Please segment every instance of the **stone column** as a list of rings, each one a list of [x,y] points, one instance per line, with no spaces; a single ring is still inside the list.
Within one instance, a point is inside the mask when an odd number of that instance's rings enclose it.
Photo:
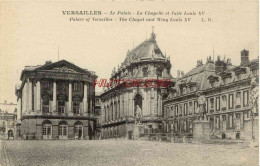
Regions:
[[[135,106],[134,97],[136,96],[133,96],[133,92],[131,92],[132,96],[131,100],[130,100],[132,107],[130,111],[132,112],[132,115],[134,118],[135,114]],[[142,109],[143,109],[143,108],[142,107]]]
[[[224,129],[223,128],[223,120],[222,115],[219,116],[220,120],[220,130]]]
[[[113,97],[112,99],[112,120],[115,120],[115,107],[114,102],[115,102]]]
[[[85,82],[84,85],[84,91],[83,106],[83,114],[86,115],[87,115],[88,111],[88,86]]]
[[[31,82],[28,78],[27,82],[28,84],[28,111],[32,111],[32,80]]]
[[[39,111],[41,110],[41,94],[40,81],[38,80],[36,84],[36,110]]]
[[[216,125],[216,117],[217,116],[213,115],[214,121],[213,126],[213,130],[215,133]]]
[[[20,121],[21,119],[21,98],[18,98],[17,107],[17,121]]]
[[[69,115],[73,115],[72,104],[72,84],[73,83],[69,82],[69,96],[68,100],[69,98],[68,105],[68,109],[69,107],[68,113]]]
[[[53,84],[53,97],[52,108],[52,112],[56,112],[57,111],[56,107],[57,99],[57,95],[56,86],[56,82],[54,79]]]
[[[147,102],[146,99],[147,101],[146,97],[147,95],[144,88],[143,92],[144,96],[143,97],[143,109],[142,107],[143,112],[143,116],[146,116],[147,114]]]
[[[24,86],[22,90],[22,114],[25,115],[27,111],[27,95],[28,97],[27,90],[27,84],[25,81]]]
[[[33,109],[34,113],[37,109],[37,89],[36,82],[34,82],[33,85],[33,102],[34,100],[33,104],[34,102]]]

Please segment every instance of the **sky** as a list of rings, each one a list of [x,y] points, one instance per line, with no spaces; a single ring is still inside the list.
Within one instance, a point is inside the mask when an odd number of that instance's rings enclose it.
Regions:
[[[156,35],[156,39],[161,51],[170,57],[172,66],[171,73],[175,77],[178,69],[186,73],[196,66],[197,60],[202,59],[205,64],[208,56],[212,55],[214,50],[215,58],[219,55],[227,58],[231,58],[233,65],[240,65],[240,51],[248,48],[250,59],[258,58],[258,6],[257,1],[241,2],[204,2],[200,1],[194,2],[115,2],[53,2],[49,1],[41,2],[5,2],[1,1],[0,6],[0,102],[5,100],[16,103],[15,89],[15,85],[21,83],[20,76],[24,66],[31,65],[42,65],[48,60],[54,62],[58,61],[58,51],[60,59],[64,59],[82,68],[95,71],[99,78],[109,78],[112,70],[124,61],[127,51],[132,49],[149,37],[153,26]],[[117,11],[128,11],[132,12],[143,11],[206,11],[206,18],[211,18],[213,22],[201,22],[199,16],[191,17],[194,21],[177,23],[175,22],[168,23],[162,22],[121,22],[117,21],[109,22],[73,22],[69,21],[70,16],[61,15],[63,10],[96,10],[104,12]]]

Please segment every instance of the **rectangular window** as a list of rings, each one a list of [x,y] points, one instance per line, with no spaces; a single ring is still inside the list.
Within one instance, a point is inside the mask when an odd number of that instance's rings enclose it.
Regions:
[[[244,91],[243,94],[243,105],[244,107],[248,106],[248,102],[249,98],[248,91]]]
[[[175,117],[178,117],[178,105],[175,105]]]
[[[198,105],[197,101],[194,101],[194,110],[196,110],[198,106]]]
[[[187,115],[187,103],[185,103],[184,106],[184,115]]]
[[[191,115],[193,111],[192,102],[189,102],[189,114]]]
[[[43,128],[43,135],[47,135],[47,130],[45,125]]]
[[[214,98],[211,98],[210,101],[210,108],[213,109],[214,109]]]
[[[229,94],[229,109],[233,109],[233,102],[234,104],[233,99],[233,94]]]
[[[219,129],[220,127],[220,117],[218,115],[216,118],[216,128]]]
[[[77,83],[73,83],[73,91],[80,91],[80,84],[76,82]]]
[[[233,114],[230,114],[229,117],[229,127],[232,128],[233,128]]]
[[[240,108],[241,106],[241,94],[242,93],[238,92],[236,94],[236,101],[235,99],[236,104],[236,108]]]
[[[225,94],[223,97],[222,95],[222,103],[221,101],[222,107],[222,111],[225,111],[227,106],[227,99]]]
[[[42,108],[44,113],[49,113],[49,105],[43,105]]]
[[[216,110],[219,111],[220,109],[220,97],[217,97],[216,100]]]
[[[58,113],[65,113],[65,106],[58,106]]]

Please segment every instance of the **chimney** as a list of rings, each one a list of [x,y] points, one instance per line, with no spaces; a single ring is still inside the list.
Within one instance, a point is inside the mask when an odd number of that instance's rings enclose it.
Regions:
[[[226,70],[227,69],[227,65],[225,61],[220,59],[220,56],[218,56],[216,61],[215,62],[215,73],[217,74],[222,72]]]
[[[241,65],[244,65],[248,63],[249,61],[249,51],[244,49],[244,50],[241,51]]]
[[[49,65],[52,64],[52,61],[48,60],[50,61],[46,61],[45,65]]]
[[[202,66],[203,64],[202,60],[197,60],[197,66],[195,67]]]

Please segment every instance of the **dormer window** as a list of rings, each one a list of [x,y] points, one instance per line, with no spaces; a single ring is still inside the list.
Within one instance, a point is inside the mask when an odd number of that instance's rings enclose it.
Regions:
[[[253,75],[254,76],[258,76],[259,74],[259,70],[257,69],[252,69],[252,71],[251,71]]]
[[[241,74],[237,74],[237,80],[241,80]]]
[[[186,94],[186,87],[183,87],[183,91],[182,89],[183,94]]]

